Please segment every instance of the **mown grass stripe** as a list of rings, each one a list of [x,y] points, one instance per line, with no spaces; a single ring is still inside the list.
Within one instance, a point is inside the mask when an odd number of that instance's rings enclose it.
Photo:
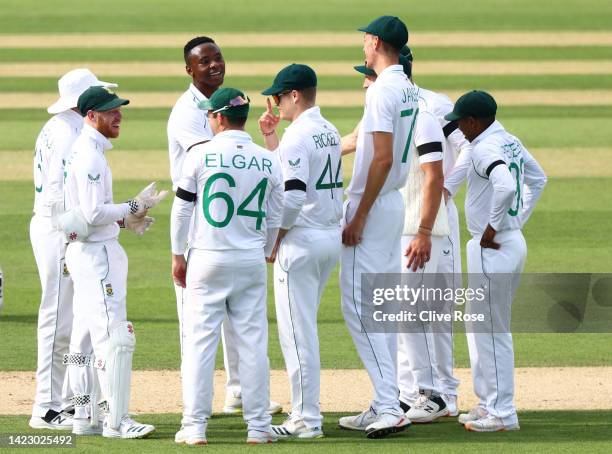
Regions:
[[[492,94],[500,105],[537,105],[560,106],[585,105],[612,105],[612,90],[492,90]],[[55,101],[57,97],[56,93],[41,93],[24,92],[20,93],[0,93],[0,108],[45,108]],[[336,107],[363,106],[365,92],[361,90],[320,90],[317,96],[317,101],[321,106]],[[172,107],[182,92],[138,92],[120,91],[122,96],[131,100],[132,106],[143,107]],[[252,106],[261,107],[266,105],[265,97],[256,93],[251,93]],[[446,93],[453,101],[466,91],[450,91]]]
[[[579,32],[560,30],[552,30],[545,32],[508,31],[504,32],[468,32],[464,31],[443,33],[421,32],[412,35],[409,40],[413,46],[431,46],[460,47],[467,43],[484,47],[511,46],[515,47],[528,46],[550,46],[554,47],[612,45],[612,33],[607,31]],[[181,47],[195,35],[191,33],[86,33],[71,33],[69,34],[12,34],[0,35],[0,48],[52,48],[141,47],[146,48]],[[267,33],[216,33],[212,34],[217,43],[224,47],[277,47],[279,42],[286,46],[297,47],[331,47],[359,45],[362,38],[362,33],[329,31],[310,33],[289,33],[285,32]]]

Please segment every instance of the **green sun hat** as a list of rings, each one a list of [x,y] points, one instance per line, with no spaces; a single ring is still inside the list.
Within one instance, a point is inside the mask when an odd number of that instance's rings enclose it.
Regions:
[[[487,92],[477,90],[473,90],[461,96],[456,102],[453,111],[443,117],[449,121],[454,121],[468,117],[483,118],[495,116],[497,108],[496,100]]]
[[[206,110],[212,113],[220,113],[224,116],[229,117],[237,117],[241,118],[248,117],[250,99],[241,91],[234,88],[225,87],[217,90],[213,93],[209,99],[199,102],[198,107],[203,110]]]
[[[317,86],[317,77],[313,69],[307,65],[294,63],[287,66],[280,71],[279,72],[274,79],[272,86],[262,91],[262,95],[269,96],[276,95],[282,92],[290,90],[299,90]]]
[[[77,103],[77,107],[82,116],[86,116],[88,111],[92,110],[102,112],[114,109],[123,105],[129,104],[129,100],[120,98],[112,91],[108,87],[100,86],[91,86],[79,96]]]
[[[388,43],[399,50],[408,43],[408,30],[405,24],[396,16],[381,16],[369,23],[367,26],[361,27],[357,30],[377,36],[385,42]]]

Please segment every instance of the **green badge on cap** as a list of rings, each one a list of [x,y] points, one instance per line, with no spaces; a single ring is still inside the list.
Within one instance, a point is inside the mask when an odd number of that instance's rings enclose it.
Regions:
[[[451,113],[447,114],[444,118],[449,121],[454,121],[467,117],[484,118],[496,116],[497,104],[493,97],[487,92],[477,90],[473,90],[463,95],[457,100]]]
[[[203,110],[207,110],[213,113],[220,113],[227,117],[248,117],[250,99],[241,91],[234,88],[224,87],[215,91],[209,99],[202,101],[198,104],[198,107]]]
[[[282,69],[276,76],[273,82],[273,85],[262,92],[262,94],[267,96],[276,95],[284,91],[291,90],[301,90],[303,89],[317,86],[317,78],[313,69],[306,65],[294,63]]]
[[[383,41],[390,44],[398,50],[402,49],[408,42],[408,30],[406,26],[398,17],[392,16],[381,16],[374,20],[369,24],[367,26],[361,27],[357,30],[379,37]]]
[[[111,110],[121,106],[129,104],[129,100],[120,98],[112,91],[109,88],[101,86],[91,86],[78,97],[77,108],[84,117],[90,110],[101,112]]]

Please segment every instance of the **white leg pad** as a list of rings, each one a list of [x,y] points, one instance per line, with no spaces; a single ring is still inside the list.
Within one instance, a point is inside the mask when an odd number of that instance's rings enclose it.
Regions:
[[[136,342],[133,326],[130,321],[118,323],[110,333],[105,367],[108,385],[108,399],[109,407],[108,424],[112,429],[119,430],[121,420],[128,412],[130,396],[130,384],[131,378],[132,358]]]

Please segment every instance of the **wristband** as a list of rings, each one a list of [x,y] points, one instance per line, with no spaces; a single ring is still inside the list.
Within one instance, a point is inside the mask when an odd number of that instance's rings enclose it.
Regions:
[[[275,130],[273,130],[267,133],[262,130],[259,131],[263,134],[262,135],[266,136],[270,136],[274,134],[275,134]]]

